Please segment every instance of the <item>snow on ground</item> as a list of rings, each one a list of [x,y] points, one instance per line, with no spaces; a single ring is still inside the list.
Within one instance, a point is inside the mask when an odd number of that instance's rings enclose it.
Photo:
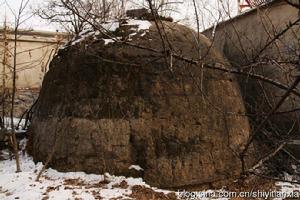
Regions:
[[[132,194],[136,194],[136,188],[142,191],[141,192],[143,199],[147,199],[144,195],[150,194],[153,195],[158,195],[158,198],[153,199],[170,199],[168,198],[160,198],[161,196],[166,197],[171,194],[175,195],[172,191],[162,190],[150,186],[144,182],[141,178],[135,178],[119,176],[114,176],[107,173],[103,175],[89,174],[82,172],[69,172],[63,173],[50,168],[43,173],[39,181],[35,181],[38,173],[43,166],[42,163],[35,164],[30,156],[26,155],[20,155],[22,172],[18,173],[15,173],[15,160],[4,160],[0,161],[0,200],[7,200],[19,199],[26,200],[46,200],[57,199],[61,200],[74,199],[92,200],[97,199],[142,199]],[[200,199],[202,200],[217,199],[227,200],[231,198],[204,198],[202,194],[216,194],[226,192],[225,190],[209,190],[205,191],[200,191],[195,194],[191,193],[187,193],[183,195],[182,191],[177,191],[176,195],[180,199]],[[287,194],[300,191],[300,185],[283,182],[277,182],[276,185],[277,191],[283,194]],[[7,158],[9,154],[5,151],[2,151],[2,156]],[[139,166],[133,166],[130,168],[139,168]],[[275,198],[275,200],[279,200],[283,198]]]
[[[299,199],[300,197],[300,186],[299,184],[295,184],[287,182],[278,182],[275,184],[278,189],[279,187],[280,193],[280,195],[283,197],[290,197],[295,199]],[[280,200],[284,198],[279,197],[277,198],[274,198],[274,200]]]
[[[13,123],[15,128],[15,132],[17,135],[19,134],[23,134],[27,131],[23,129],[25,125],[25,121],[27,120],[18,118],[13,118]],[[9,117],[4,117],[4,126],[8,131],[11,130],[11,118]],[[30,123],[26,124],[29,125],[29,124]],[[1,135],[0,137],[1,139]],[[3,135],[3,132],[2,133]]]
[[[22,127],[25,125],[25,119],[15,118],[13,118],[13,123],[16,127],[17,126],[19,122],[19,126]],[[6,128],[10,129],[11,125],[11,118],[9,117],[4,117],[4,124]]]
[[[137,178],[118,176],[114,176],[107,173],[103,175],[89,174],[82,172],[71,172],[63,173],[50,168],[44,171],[39,181],[35,181],[37,175],[44,165],[41,163],[34,163],[32,157],[20,152],[20,159],[22,172],[16,174],[15,160],[9,160],[9,154],[6,149],[0,152],[0,200],[7,200],[19,199],[26,200],[35,200],[60,199],[58,200],[75,199],[91,200],[98,199],[139,199],[145,195],[152,195],[148,198],[158,195],[156,199],[171,199],[167,196],[173,194],[173,198],[175,193],[170,191],[158,189],[150,186],[144,182],[142,178]],[[231,198],[204,198],[203,195],[224,193],[229,192],[224,190],[216,190],[196,191],[196,193],[181,193],[180,190],[175,192],[179,199],[199,199],[203,200],[214,199],[219,199],[226,200]],[[286,182],[276,182],[275,186],[277,191],[283,195],[293,194],[299,196],[300,194],[300,184],[294,184]],[[139,166],[132,165],[128,168],[139,171],[144,169]],[[20,148],[25,150],[26,138],[20,141]],[[290,181],[294,180],[292,176],[286,174],[285,179]],[[10,119],[5,117],[5,123],[8,128],[10,124]],[[20,119],[14,118],[14,124],[17,125]],[[24,125],[25,121],[23,119],[20,124]],[[280,200],[284,198],[273,198],[276,200]]]
[[[114,198],[121,199],[131,199],[132,190],[133,186],[140,186],[151,189],[156,192],[162,192],[166,195],[170,191],[160,190],[152,188],[148,185],[140,178],[128,178],[121,176],[114,176],[107,174],[102,175],[88,174],[81,172],[71,172],[65,173],[59,172],[53,169],[48,169],[44,172],[39,181],[35,181],[36,177],[43,165],[40,163],[35,164],[30,156],[26,155],[20,155],[22,172],[18,173],[15,173],[15,161],[8,160],[0,161],[0,200],[7,200],[17,199],[28,200],[53,199],[82,199],[86,200],[99,199],[110,199]]]
[[[16,199],[29,200],[46,200],[57,199],[61,200],[74,199],[92,200],[97,199],[141,199],[130,195],[133,193],[133,187],[139,186],[139,187],[142,191],[142,198],[147,200],[146,195],[152,192],[158,194],[159,197],[153,199],[159,199],[163,196],[166,197],[161,199],[168,199],[165,195],[173,193],[173,198],[176,194],[173,192],[152,187],[145,183],[141,178],[137,178],[118,176],[114,176],[107,173],[103,175],[89,174],[82,172],[59,172],[50,168],[44,171],[39,181],[34,181],[43,165],[42,163],[34,164],[32,157],[25,154],[20,156],[22,172],[18,173],[15,173],[15,160],[6,160],[0,161],[0,200],[12,200]],[[139,165],[133,165],[129,168],[137,170],[143,170]],[[8,159],[8,152],[4,151],[2,156]],[[211,198],[200,198],[203,200],[208,200]],[[212,190],[208,190],[207,193],[213,192]],[[229,198],[222,198],[222,200],[226,200]],[[141,189],[141,187],[147,189],[145,190]],[[178,193],[177,192],[177,197],[180,197]],[[192,199],[190,198],[181,198],[184,199]]]

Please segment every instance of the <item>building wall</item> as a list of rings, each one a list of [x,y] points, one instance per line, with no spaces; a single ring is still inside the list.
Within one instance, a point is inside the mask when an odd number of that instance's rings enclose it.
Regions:
[[[211,28],[202,32],[213,41],[214,46],[218,48],[230,62],[233,66],[248,72],[259,74],[288,86],[293,83],[297,74],[299,74],[300,40],[300,27],[299,23],[285,32],[284,30],[299,18],[299,10],[282,0],[276,0],[264,6],[247,12],[241,15],[220,24],[215,28]],[[279,101],[286,91],[272,85],[263,81],[259,81],[245,76],[239,76],[240,84],[247,108],[249,114],[268,113]],[[274,128],[279,134],[285,134],[294,125],[295,132],[298,132],[300,126],[300,112],[296,111],[285,114],[280,114],[271,117]],[[299,97],[291,95],[277,111],[282,112],[289,111],[300,108],[300,102]],[[255,127],[260,119],[257,115],[253,117],[254,124],[251,124]],[[271,131],[270,127],[265,128]],[[298,133],[298,137],[300,138],[300,134]]]
[[[241,15],[224,22],[217,25],[215,32],[213,27],[204,31],[203,33],[214,42],[214,45],[223,52],[232,63],[236,65],[244,65],[252,62],[262,48],[273,38],[275,34],[286,28],[287,25],[297,19],[299,13],[297,9],[289,5],[284,0],[277,0],[258,9],[251,10]],[[274,43],[278,46],[272,45],[263,53],[274,58],[278,58],[279,54],[284,54],[284,56],[296,53],[289,48],[294,48],[299,49],[299,44],[296,42],[299,38],[299,26],[295,26],[294,28],[283,35]],[[273,50],[277,47],[276,51]],[[213,32],[215,33],[213,37]]]
[[[16,116],[20,116],[34,102],[38,95],[39,90],[42,84],[43,78],[48,69],[49,63],[57,50],[66,40],[66,34],[62,34],[50,32],[44,32],[20,30],[17,39],[17,67],[16,85],[17,89],[16,108]],[[5,115],[8,114],[10,107],[9,101],[10,101],[12,85],[12,72],[14,60],[14,33],[10,30],[0,29],[0,82],[1,94],[6,96],[6,102],[4,102],[6,111]]]
[[[55,33],[41,32],[30,32],[20,31],[20,35],[18,35],[17,44],[17,88],[40,88],[42,81],[44,75],[47,70],[49,62],[57,49],[62,43],[63,38],[59,35]],[[7,81],[7,87],[11,87],[11,83],[12,77],[11,68],[13,65],[13,58],[14,36],[12,32],[7,32],[7,40],[8,44],[6,50],[8,53],[7,66],[5,66],[5,73]],[[4,30],[0,31],[0,43],[3,43],[0,47],[2,61],[0,65],[0,69],[1,75],[0,80],[3,79],[3,53],[5,52],[4,45]]]

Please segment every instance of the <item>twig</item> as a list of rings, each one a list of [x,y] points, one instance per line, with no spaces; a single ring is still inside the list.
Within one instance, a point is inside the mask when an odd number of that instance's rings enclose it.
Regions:
[[[25,123],[23,128],[25,129],[27,127],[28,123],[28,121],[32,120],[31,119],[31,116],[33,112],[33,109],[36,105],[39,99],[39,96],[32,105],[28,111],[25,119]]]
[[[260,174],[253,172],[249,172],[252,174],[258,176],[262,178],[264,178],[276,181],[285,182],[295,184],[300,184],[300,182],[296,181],[290,181],[283,179],[278,178],[276,177],[272,177]]]
[[[16,127],[17,131],[18,130],[21,122],[24,116],[28,111],[28,109],[26,109],[22,114],[20,118]]]
[[[294,3],[288,0],[285,0],[286,3],[295,8],[299,9],[300,12],[300,2],[297,3],[299,4],[295,3]]]
[[[300,18],[298,18],[298,19],[288,25],[286,25],[288,26],[276,35],[265,45],[264,46],[257,54],[254,58],[253,60],[255,60],[253,61],[257,60],[260,55],[272,44],[273,44],[274,41],[278,39],[283,35],[295,25],[300,21]]]
[[[240,157],[242,165],[242,170],[244,174],[245,171],[245,164],[244,157],[249,147],[257,133],[262,129],[265,124],[269,119],[277,110],[285,101],[289,96],[293,89],[297,87],[297,86],[300,82],[300,76],[298,76],[294,82],[282,97],[275,107],[270,111],[266,117],[258,126],[250,136],[247,142],[244,147],[243,151],[241,152]]]
[[[248,172],[252,172],[256,169],[262,166],[265,162],[269,160],[273,157],[281,150],[282,150],[287,143],[286,141],[284,142],[280,145],[272,152],[267,155],[258,161],[252,168],[248,170]]]

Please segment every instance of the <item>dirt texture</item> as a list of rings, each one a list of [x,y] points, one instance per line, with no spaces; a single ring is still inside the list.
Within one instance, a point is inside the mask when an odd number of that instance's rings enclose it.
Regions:
[[[49,154],[55,150],[50,166],[61,171],[84,171],[90,173],[103,173],[108,172],[115,175],[140,176],[151,185],[166,188],[182,187],[229,179],[239,175],[241,168],[239,153],[250,133],[248,118],[238,113],[244,113],[244,104],[235,78],[230,74],[205,68],[200,65],[192,65],[172,56],[172,66],[166,64],[165,55],[169,55],[166,62],[170,63],[170,53],[164,51],[160,36],[154,23],[146,33],[139,31],[135,35],[131,33],[132,27],[124,24],[113,33],[130,43],[113,42],[105,45],[101,35],[89,38],[77,44],[61,50],[51,63],[49,71],[45,77],[38,102],[36,106],[30,131],[29,150],[35,161],[46,161]],[[203,63],[222,63],[226,62],[216,50],[210,47],[210,41],[201,34],[198,43],[197,33],[186,27],[175,23],[163,22],[165,30],[174,52],[187,58],[195,60],[201,56]],[[132,165],[138,165],[144,169],[138,172],[128,168]]]

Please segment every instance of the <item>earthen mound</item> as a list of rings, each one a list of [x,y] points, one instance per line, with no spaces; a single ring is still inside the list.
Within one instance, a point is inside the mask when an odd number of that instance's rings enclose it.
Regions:
[[[138,25],[134,25],[134,19],[118,27],[112,25],[115,38],[108,38],[106,34],[86,32],[87,38],[74,40],[53,59],[49,71],[45,77],[31,125],[31,153],[36,161],[46,161],[49,154],[54,150],[50,166],[62,171],[85,171],[91,173],[103,173],[108,172],[116,175],[141,176],[150,184],[161,187],[178,187],[213,182],[234,177],[240,173],[241,165],[238,154],[249,135],[248,119],[238,113],[244,113],[244,106],[236,80],[231,74],[206,68],[201,65],[192,65],[164,50],[159,32],[152,21],[148,30],[144,22],[138,21]],[[226,62],[215,49],[211,48],[208,39],[201,35],[198,43],[196,32],[182,25],[163,21],[168,40],[164,41],[166,47],[170,43],[175,54],[193,60],[202,59],[204,63],[222,63]]]

